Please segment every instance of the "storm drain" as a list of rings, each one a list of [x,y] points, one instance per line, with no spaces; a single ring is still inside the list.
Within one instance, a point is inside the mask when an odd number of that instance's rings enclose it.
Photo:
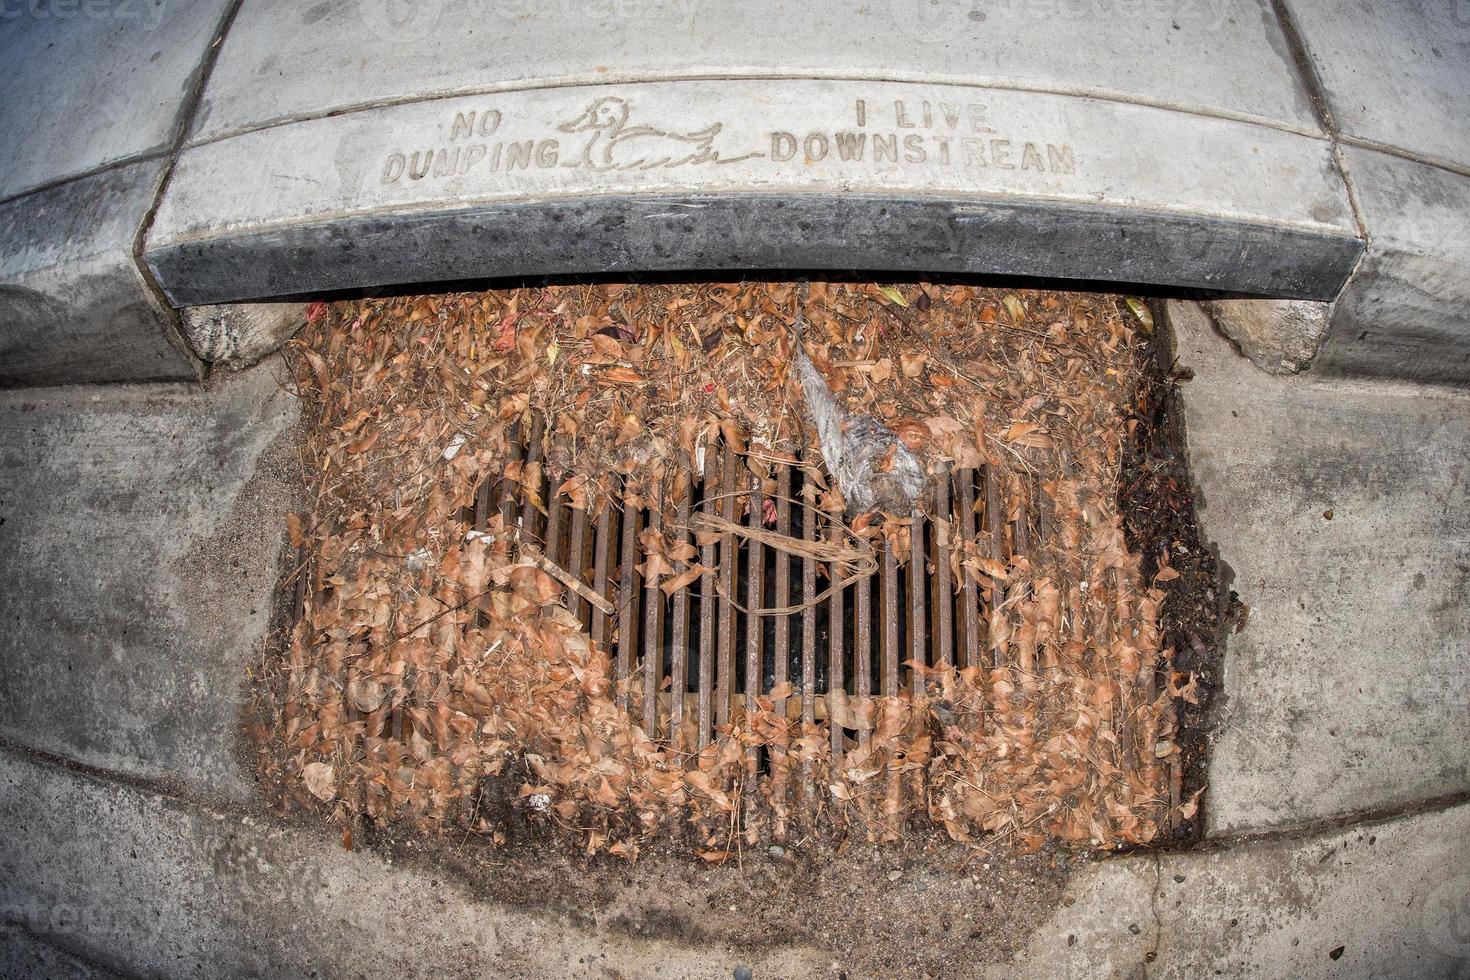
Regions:
[[[765,696],[789,719],[827,728],[834,765],[849,748],[867,744],[869,727],[844,727],[841,706],[851,699],[893,696],[922,688],[927,666],[990,666],[990,612],[1005,602],[1004,582],[996,576],[965,573],[965,566],[1002,568],[1044,530],[1045,519],[1023,506],[1008,516],[999,502],[1006,497],[988,467],[958,469],[941,475],[924,510],[912,515],[904,554],[893,545],[894,534],[873,534],[868,568],[854,574],[823,558],[853,540],[844,515],[820,509],[823,481],[810,460],[746,455],[717,440],[694,460],[680,453],[680,471],[662,482],[667,498],[628,504],[619,492],[592,513],[556,492],[566,478],[548,477],[542,467],[544,422],[539,419],[513,437],[506,473],[485,479],[477,494],[474,521],[481,530],[494,512],[517,531],[522,547],[581,585],[569,594],[569,604],[595,642],[611,650],[620,704],[635,714],[648,736],[685,749],[700,750]],[[664,549],[676,556],[662,577],[651,570]]]
[[[307,470],[321,475],[313,511],[290,522],[301,552],[296,625],[259,690],[263,771],[287,798],[343,822],[411,823],[432,832],[456,825],[498,843],[543,830],[575,840],[587,852],[632,855],[654,839],[683,839],[716,862],[762,842],[900,841],[939,827],[953,841],[1038,848],[1049,838],[1092,846],[1147,842],[1183,812],[1175,704],[1192,690],[1160,634],[1160,606],[1176,573],[1161,552],[1147,575],[1118,514],[1119,463],[1140,364],[1126,306],[1082,294],[1000,294],[977,289],[824,285],[802,307],[803,341],[786,318],[802,296],[788,285],[746,284],[690,288],[565,286],[345,304],[310,328],[296,380],[312,410]],[[820,361],[826,386],[884,423],[928,463],[920,501],[847,515],[826,470],[821,430],[804,424],[790,367],[798,343]]]

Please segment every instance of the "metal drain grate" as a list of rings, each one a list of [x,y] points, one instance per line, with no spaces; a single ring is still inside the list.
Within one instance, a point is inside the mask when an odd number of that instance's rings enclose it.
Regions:
[[[957,470],[938,481],[926,515],[914,514],[908,555],[900,556],[881,538],[877,544],[877,574],[834,590],[823,562],[793,555],[755,539],[727,532],[698,545],[697,562],[714,571],[669,594],[637,572],[647,557],[640,535],[650,527],[674,544],[694,541],[690,523],[701,512],[770,531],[809,542],[838,540],[838,525],[817,507],[818,487],[797,464],[766,461],[776,488],[767,505],[762,485],[739,454],[720,442],[705,452],[701,470],[682,458],[687,477],[667,481],[679,498],[638,509],[613,503],[594,513],[572,507],[555,492],[562,481],[542,475],[528,485],[503,476],[486,479],[476,498],[476,527],[496,511],[552,561],[609,601],[610,615],[573,593],[569,603],[596,641],[612,650],[617,678],[642,697],[623,697],[650,736],[696,751],[711,743],[716,731],[775,690],[777,711],[808,724],[828,720],[830,694],[854,698],[895,695],[922,682],[912,664],[989,665],[989,613],[1006,601],[1002,580],[966,570],[1025,552],[1043,523],[1022,504],[1006,516],[999,501],[1035,499],[1028,494],[1004,494],[987,467]],[[544,424],[535,421],[525,439],[514,438],[509,463],[540,463]],[[868,731],[831,724],[833,761],[851,746],[866,744]],[[674,561],[675,576],[690,565]]]

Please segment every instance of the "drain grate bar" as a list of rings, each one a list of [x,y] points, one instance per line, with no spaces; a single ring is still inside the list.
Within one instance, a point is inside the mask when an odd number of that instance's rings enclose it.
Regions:
[[[748,543],[745,580],[746,634],[743,683],[745,710],[751,716],[757,710],[756,697],[762,693],[762,642],[765,627],[759,612],[766,605],[764,573],[764,546],[753,534]],[[764,500],[761,489],[761,482],[758,476],[752,478],[747,515],[747,526],[754,532],[759,532],[763,524]],[[754,769],[755,757],[752,749],[748,754],[748,763]]]
[[[926,522],[921,514],[914,513],[910,530],[910,553],[906,576],[910,595],[908,628],[910,643],[910,656],[914,664],[921,668],[928,665],[927,649],[930,638],[926,628],[925,572],[926,556],[925,538]],[[910,671],[911,689],[917,694],[924,686],[922,670]]]
[[[541,463],[544,441],[544,424],[542,416],[538,414],[533,421],[526,455],[523,462],[523,485],[539,486]],[[536,540],[540,538],[537,532],[539,524],[538,495],[523,493],[524,499],[521,511],[521,523],[522,533],[527,539]]]
[[[805,726],[815,722],[817,653],[818,647],[816,639],[816,562],[805,557],[802,561],[802,590],[801,594],[802,618],[802,678],[801,683],[802,699],[802,721]],[[817,520],[811,483],[807,483],[803,492],[803,541],[815,542],[817,538]]]
[[[594,575],[594,589],[599,595],[608,596],[609,560],[612,544],[612,507],[603,507],[598,514],[593,551]],[[591,635],[593,640],[600,645],[606,645],[608,638],[608,629],[609,615],[600,609],[592,609],[591,614]]]
[[[618,686],[618,703],[626,709],[629,701],[627,686],[631,673],[639,638],[636,627],[638,596],[635,586],[635,566],[639,552],[638,545],[639,512],[636,506],[624,497],[622,512],[619,584],[616,604],[618,619],[615,643],[616,655],[616,679]]]
[[[712,700],[715,653],[716,601],[715,576],[710,574],[701,575],[698,706],[697,719],[697,749],[702,750],[710,743],[712,730]],[[706,451],[703,470],[705,494],[702,505],[707,513],[712,508],[709,490],[716,486],[716,465],[713,452]],[[700,560],[705,568],[714,568],[717,560],[717,543],[712,538],[702,546]]]
[[[773,630],[774,645],[770,678],[773,690],[780,690],[783,694],[773,700],[773,707],[785,726],[773,749],[772,771],[777,774],[770,788],[775,816],[773,835],[777,840],[785,840],[787,832],[789,766],[788,753],[790,737],[787,691],[790,686],[791,617],[778,615],[775,619]],[[792,529],[792,492],[790,467],[783,463],[778,465],[776,476],[776,529],[779,534],[790,537]],[[785,551],[777,549],[775,553],[775,606],[788,606],[792,599],[791,556]]]
[[[502,491],[500,481],[493,479],[486,479],[477,487],[473,511],[473,528],[482,530],[486,527],[489,516],[500,498]],[[478,627],[482,627],[489,621],[483,610],[477,609],[473,617],[474,624]]]
[[[788,654],[790,647],[791,624],[789,616],[777,616],[774,625],[774,649],[772,659],[771,682],[774,690],[790,683],[790,660]],[[791,503],[791,474],[788,465],[780,464],[776,476],[776,496],[777,534],[790,537],[792,526]],[[788,606],[792,595],[791,556],[785,551],[777,549],[775,553],[775,593],[774,606]],[[779,715],[785,717],[786,701],[784,696],[772,702]]]
[[[880,694],[885,697],[896,697],[899,692],[899,679],[898,666],[900,641],[898,569],[894,545],[891,538],[884,537],[882,563],[880,574],[882,635],[882,665]],[[886,813],[897,814],[901,807],[899,773],[890,770],[886,784]],[[899,828],[891,826],[889,833],[896,838]]]
[[[546,500],[546,523],[543,552],[554,562],[566,566],[562,547],[564,516],[564,509],[561,504],[561,496],[552,485]]]
[[[721,538],[719,571],[722,586],[719,602],[720,615],[717,635],[718,659],[716,670],[716,695],[715,720],[718,727],[729,725],[733,687],[734,649],[736,638],[735,612],[732,601],[736,593],[736,574],[739,564],[739,552],[734,533],[727,533]],[[721,515],[728,524],[733,524],[736,514],[736,454],[727,444],[723,444],[721,479],[718,485]]]
[[[745,581],[745,642],[743,678],[737,678],[745,693],[743,708],[747,718],[754,718],[757,710],[756,698],[761,692],[763,622],[758,612],[764,605],[764,548],[758,538],[753,535],[748,539]],[[755,533],[763,525],[764,503],[759,475],[752,475],[746,525]],[[747,786],[754,787],[760,767],[759,750],[752,744],[745,748],[745,774]],[[744,798],[747,829],[757,825],[757,794],[753,792],[742,793]]]
[[[804,738],[816,721],[816,671],[818,646],[816,640],[816,562],[809,558],[802,558],[802,702],[801,707],[802,733]],[[817,513],[815,505],[815,486],[809,479],[802,484],[802,514],[803,540],[815,543],[817,536]],[[803,766],[802,818],[804,826],[810,827],[815,819],[815,785],[809,763]]]
[[[960,620],[963,639],[963,657],[962,666],[967,667],[980,664],[980,632],[979,599],[977,587],[972,576],[962,573]],[[975,480],[975,470],[963,469],[959,471],[960,504],[959,511],[962,540],[967,543],[977,540]]]
[[[900,641],[898,612],[899,608],[897,559],[890,539],[884,539],[881,572],[882,668],[880,694],[887,697],[897,696],[899,689],[899,645]]]
[[[644,643],[642,666],[644,721],[645,731],[651,738],[658,736],[658,687],[662,676],[660,660],[664,605],[656,577],[646,577],[645,582],[643,639]],[[648,512],[648,529],[656,535],[662,531],[662,505],[661,490],[656,490]],[[676,698],[682,699],[683,691],[673,692]]]
[[[671,645],[669,652],[670,690],[671,695],[668,734],[669,741],[680,748],[684,745],[683,734],[685,715],[685,698],[688,682],[688,662],[691,589],[687,587],[676,591],[673,598]],[[669,531],[672,544],[677,549],[687,541],[687,530],[691,516],[691,501],[693,489],[688,475],[689,471],[687,457],[681,457],[682,466],[675,478],[675,492],[677,500],[676,526]],[[676,574],[684,573],[689,569],[688,561],[681,560],[675,563]]]
[[[514,526],[516,509],[517,483],[508,476],[502,476],[497,485],[496,508],[501,515],[505,526],[509,528]],[[517,423],[511,429],[508,436],[509,440],[505,461],[505,473],[514,472],[513,467],[520,463],[523,459],[525,434],[521,425]]]
[[[585,579],[585,572],[587,545],[587,512],[581,508],[570,508],[570,528],[566,566],[571,574],[578,579]],[[574,615],[586,622],[590,608],[585,600],[573,592],[569,598],[569,607]]]
[[[834,589],[828,601],[828,617],[829,697],[834,706],[845,698],[846,677],[844,660],[845,632],[844,590]],[[845,739],[844,727],[835,723],[829,725],[833,767],[841,766]],[[841,543],[841,535],[836,527],[832,527],[827,538],[835,546]],[[834,567],[828,574],[829,587],[838,581],[838,574]],[[829,711],[829,717],[835,712]]]
[[[868,652],[871,648],[872,626],[872,580],[864,580],[855,584],[854,619],[855,677],[854,682],[856,697],[866,700],[873,694],[872,661]],[[859,747],[867,748],[871,739],[871,727],[866,725],[858,729]]]
[[[986,478],[984,503],[985,519],[988,523],[990,531],[990,557],[997,561],[1004,561],[1004,517],[1000,507],[998,481]],[[1005,599],[1005,590],[1002,582],[999,578],[991,577],[991,597],[988,606],[992,617],[996,616],[996,611],[1004,607]],[[992,666],[1000,667],[1002,654],[999,644],[992,647]],[[992,622],[989,626],[989,635],[994,635],[997,624]]]
[[[941,666],[953,666],[953,592],[951,580],[950,551],[951,544],[950,471],[945,467],[935,487],[934,518],[932,525],[933,547],[929,553],[933,556],[935,584],[931,606],[933,610],[934,663]]]
[[[1027,495],[1023,492],[1017,492],[1013,495],[1016,503],[1014,522],[1012,529],[1013,551],[1020,554],[1029,553],[1029,535],[1027,501]]]

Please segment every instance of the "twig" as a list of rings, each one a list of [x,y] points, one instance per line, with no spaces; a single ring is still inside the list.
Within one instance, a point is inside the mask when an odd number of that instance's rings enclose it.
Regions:
[[[411,636],[420,630],[435,623],[440,619],[467,606],[493,591],[493,587],[484,590],[457,603],[424,620],[411,628],[390,638],[387,645],[391,646]]]
[[[705,532],[737,535],[756,540],[765,545],[798,557],[862,567],[870,563],[877,569],[872,549],[865,544],[861,548],[834,544],[819,540],[807,540],[728,520],[718,515],[700,512],[694,515],[688,528],[696,533]]]
[[[836,592],[877,573],[878,564],[871,547],[864,542],[861,548],[833,544],[819,540],[810,541],[727,520],[714,514],[698,513],[690,521],[689,528],[695,532],[730,534],[752,539],[772,548],[808,560],[817,560],[841,567],[849,573],[839,579],[835,573],[829,577],[833,584],[812,599],[799,604],[779,607],[749,608],[741,604],[736,596],[728,594],[718,578],[714,579],[716,592],[742,613],[755,616],[781,616],[797,614],[818,606]],[[706,570],[706,575],[713,575],[713,570]]]
[[[609,616],[615,614],[616,608],[610,601],[587,586],[575,576],[548,558],[536,548],[528,544],[522,544],[522,557],[572,590],[580,597]]]

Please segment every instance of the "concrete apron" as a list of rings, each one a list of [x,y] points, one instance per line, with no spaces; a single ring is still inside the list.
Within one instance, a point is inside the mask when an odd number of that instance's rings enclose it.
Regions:
[[[1204,540],[1214,545],[1226,586],[1251,610],[1241,631],[1223,637],[1223,689],[1218,693],[1205,812],[1210,835],[1235,835],[1372,812],[1470,792],[1470,766],[1464,751],[1470,727],[1470,514],[1461,505],[1470,471],[1470,395],[1422,386],[1271,376],[1247,367],[1195,303],[1173,302],[1166,308],[1179,367],[1194,373],[1180,388],[1195,495]]]
[[[293,435],[297,402],[282,390],[281,366],[272,362],[240,375],[225,374],[205,388],[178,385],[47,388],[0,393],[0,623],[0,735],[82,763],[139,778],[184,784],[213,799],[247,800],[253,796],[253,780],[235,756],[245,685],[266,641],[297,457]]]
[[[95,976],[99,967],[134,976],[424,975],[532,978],[650,976],[729,978],[737,964],[750,965],[755,977],[864,977],[838,952],[800,946],[752,951],[701,942],[638,938],[610,924],[579,923],[498,903],[448,878],[431,864],[396,864],[373,852],[346,852],[336,836],[68,770],[0,748],[0,875],[7,882],[4,931],[0,931],[0,976],[44,963],[49,976]],[[1470,963],[1470,881],[1459,859],[1470,836],[1470,808],[1464,805],[1396,820],[1213,851],[1124,857],[1090,864],[1073,878],[1061,905],[1010,964],[955,964],[955,976],[1068,978],[1231,975],[1367,977],[1462,976]],[[688,913],[681,895],[635,898],[641,908],[667,901],[671,917]]]
[[[58,140],[13,140],[0,189],[0,384],[184,377],[196,369],[167,308],[343,289],[500,276],[657,270],[848,269],[1022,275],[1339,302],[1316,371],[1456,382],[1470,381],[1470,144],[1454,107],[1470,95],[1470,33],[1440,0],[1349,8],[1313,1],[1163,4],[954,4],[901,0],[850,8],[824,4],[572,3],[466,0],[418,4],[179,1],[152,18],[28,16],[9,24],[0,44],[26,66],[0,119],[14,132],[38,132],[79,104],[104,104],[106,125]],[[77,235],[102,200],[107,234]],[[212,336],[191,336],[195,353],[215,356]]]

